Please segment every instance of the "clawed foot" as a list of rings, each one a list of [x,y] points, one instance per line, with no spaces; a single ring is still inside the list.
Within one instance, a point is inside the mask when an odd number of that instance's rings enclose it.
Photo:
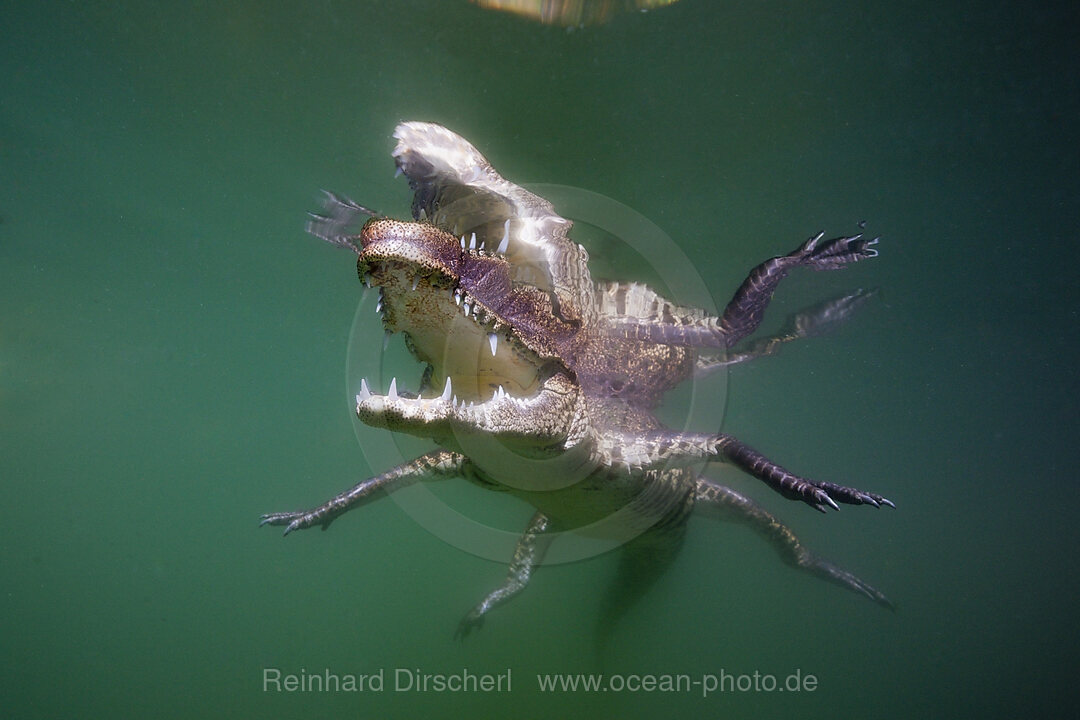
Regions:
[[[883,505],[892,508],[896,507],[893,502],[879,494],[828,482],[810,480],[792,475],[778,466],[774,466],[783,476],[778,488],[781,493],[790,499],[801,500],[824,514],[828,508],[840,510],[838,503],[857,505],[871,505],[879,509]]]
[[[875,588],[853,574],[806,551],[798,560],[797,564],[801,568],[821,578],[863,595],[878,604],[892,611],[896,609],[893,603],[882,593]]]
[[[852,315],[867,301],[877,293],[877,289],[865,290],[861,288],[851,293],[832,299],[808,309],[802,311],[792,317],[790,321],[791,332],[799,337],[813,337],[827,332],[845,321]]]
[[[475,609],[467,614],[461,621],[455,631],[454,636],[455,640],[463,640],[474,630],[478,630],[484,624],[484,616]]]
[[[893,508],[897,507],[894,503],[881,495],[831,483],[806,480],[802,480],[802,486],[790,489],[796,498],[802,500],[821,512],[827,512],[827,506],[839,511],[838,503],[857,505],[867,504],[879,508],[883,505]]]
[[[267,513],[261,516],[260,527],[265,525],[280,526],[287,526],[283,534],[285,536],[296,530],[306,529],[320,524],[324,531],[328,528],[332,519],[311,511],[294,511],[290,512]]]
[[[864,239],[862,234],[840,237],[822,242],[823,232],[808,240],[795,251],[788,256],[800,265],[818,270],[826,270],[839,269],[848,263],[878,256],[878,249],[871,247],[877,244],[880,238]]]
[[[827,493],[830,498],[843,503],[857,505],[868,504],[878,508],[884,505],[895,509],[895,504],[886,498],[876,493],[868,492],[827,482],[814,482],[813,484],[819,489]]]
[[[359,219],[379,216],[376,212],[360,205],[348,198],[324,189],[323,213],[309,213],[309,220],[306,226],[307,232],[338,247],[346,248],[358,253],[360,251],[356,234],[359,230]]]

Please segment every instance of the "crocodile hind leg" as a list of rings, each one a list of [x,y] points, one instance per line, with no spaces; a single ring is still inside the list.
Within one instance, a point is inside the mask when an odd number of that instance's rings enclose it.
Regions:
[[[553,537],[546,534],[550,524],[548,517],[538,510],[533,516],[523,534],[518,540],[505,582],[482,599],[462,620],[455,634],[456,638],[463,639],[473,630],[482,626],[487,613],[497,606],[506,602],[524,590],[531,577],[533,570],[542,560]]]
[[[309,510],[263,514],[260,525],[286,526],[285,535],[295,530],[304,529],[319,525],[325,531],[332,521],[349,510],[367,503],[382,493],[420,481],[460,475],[467,460],[463,455],[444,450],[439,450],[421,456],[381,474],[363,481],[319,506]]]
[[[707,510],[725,520],[733,520],[746,524],[770,543],[785,563],[859,594],[891,610],[895,609],[892,603],[880,592],[854,575],[818,557],[805,548],[793,532],[765,510],[749,499],[733,490],[702,477],[698,477],[695,495],[695,506]]]
[[[653,470],[691,465],[702,460],[710,461],[727,460],[789,499],[800,500],[823,512],[829,507],[839,510],[837,503],[895,507],[894,503],[879,494],[828,482],[811,480],[794,474],[736,438],[726,434],[682,433],[662,430],[633,434],[613,434],[602,439],[601,451],[632,468]]]
[[[826,506],[839,510],[837,502],[856,505],[868,504],[877,507],[884,505],[895,508],[894,503],[879,494],[823,481],[814,481],[795,475],[744,443],[729,435],[719,434],[710,439],[713,454],[728,460],[749,474],[763,481],[785,497],[804,501],[824,513]]]

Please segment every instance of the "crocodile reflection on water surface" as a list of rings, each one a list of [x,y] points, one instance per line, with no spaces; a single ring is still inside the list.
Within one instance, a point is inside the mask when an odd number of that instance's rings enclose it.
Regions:
[[[894,505],[879,494],[798,476],[727,433],[673,432],[654,416],[664,394],[693,375],[772,353],[783,343],[816,333],[848,317],[871,293],[858,291],[795,315],[780,335],[750,341],[779,282],[794,268],[833,270],[876,255],[876,238],[814,236],[787,255],[777,256],[755,267],[719,316],[674,304],[642,284],[595,281],[590,274],[587,251],[568,237],[572,225],[545,200],[502,178],[470,143],[440,125],[412,122],[397,127],[393,157],[413,188],[412,222],[384,218],[342,196],[327,192],[323,210],[307,224],[310,234],[356,253],[359,276],[366,286],[380,288],[379,312],[387,333],[402,333],[409,351],[425,366],[418,394],[398,390],[396,377],[382,395],[362,380],[356,398],[356,414],[367,425],[432,439],[440,448],[364,481],[312,510],[266,514],[261,522],[294,530],[327,525],[341,514],[406,484],[458,477],[521,497],[536,510],[516,547],[505,582],[482,599],[464,618],[457,632],[463,636],[480,625],[491,610],[524,590],[555,532],[596,522],[619,512],[649,529],[625,545],[611,607],[639,591],[668,564],[682,538],[690,512],[705,512],[748,525],[771,543],[785,562],[891,608],[887,597],[854,575],[811,553],[787,527],[750,499],[702,473],[711,461],[731,463],[787,498],[803,502],[823,512],[840,504]]]

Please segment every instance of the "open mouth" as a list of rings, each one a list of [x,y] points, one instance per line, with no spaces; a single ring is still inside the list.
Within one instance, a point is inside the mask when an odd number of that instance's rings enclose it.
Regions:
[[[405,223],[377,218],[367,221],[359,235],[358,272],[366,286],[379,288],[377,311],[388,333],[402,333],[411,353],[430,368],[425,374],[418,396],[437,401],[446,393],[439,389],[452,386],[453,394],[445,401],[486,402],[501,397],[528,398],[536,395],[556,354],[517,329],[511,320],[523,321],[526,329],[534,315],[526,307],[536,300],[537,290],[515,285],[510,276],[511,266],[503,254],[508,244],[508,227],[492,252],[475,232],[458,238],[428,223]]]

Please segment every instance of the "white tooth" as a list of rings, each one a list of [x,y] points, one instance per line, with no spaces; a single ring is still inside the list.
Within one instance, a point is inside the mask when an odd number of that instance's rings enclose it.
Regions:
[[[466,242],[465,237],[466,236],[462,235],[460,240],[461,248],[464,251],[466,248]]]
[[[505,392],[504,387],[500,385],[498,388],[497,394],[499,398],[503,398],[505,396]]]
[[[393,377],[386,397],[390,400],[398,400],[396,385],[396,377]]]
[[[453,398],[452,392],[451,379],[448,374],[446,381],[445,387],[440,399],[444,402],[448,402]]]
[[[471,307],[470,303],[467,301],[463,304],[464,314],[467,318],[470,315],[471,311]]]
[[[414,277],[412,285],[412,289],[414,292],[417,288],[420,280],[420,276],[418,275]]]
[[[383,303],[382,298],[380,298],[377,303],[376,307],[376,311],[377,313],[381,313],[383,307]]]
[[[367,399],[372,395],[367,384],[366,379],[362,378],[360,392],[357,396],[358,403]]]
[[[456,304],[460,306],[462,302],[462,295],[460,291],[456,291],[454,297]]]
[[[395,179],[399,177],[403,174],[403,170],[399,165],[396,169],[394,176]]]
[[[469,248],[471,250],[476,250],[476,236],[475,232],[473,232],[470,239]]]
[[[492,356],[495,356],[497,348],[498,339],[496,333],[488,333],[488,339]]]
[[[419,219],[421,220],[425,220],[427,216],[426,210],[422,207],[419,212]]]
[[[497,253],[504,254],[508,251],[510,219],[508,219],[504,224],[504,234],[497,249]]]

